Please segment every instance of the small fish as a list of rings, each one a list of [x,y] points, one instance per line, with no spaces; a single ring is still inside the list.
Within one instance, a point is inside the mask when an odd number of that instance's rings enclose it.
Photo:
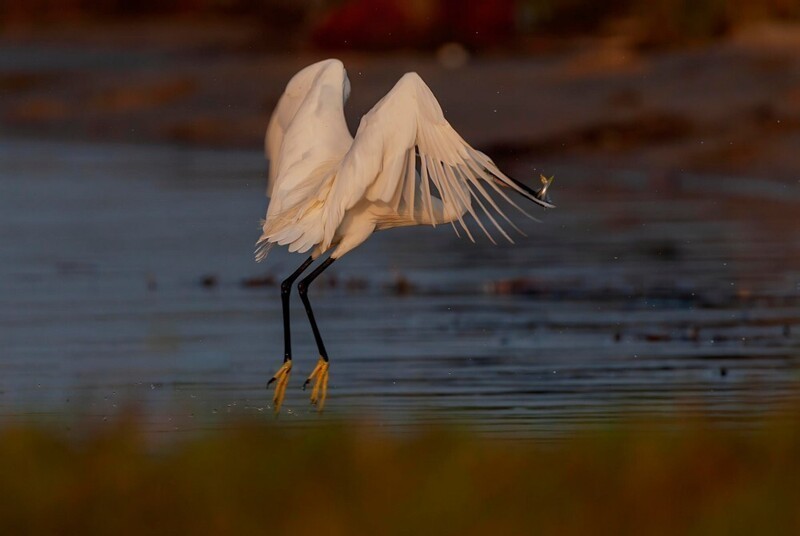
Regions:
[[[540,200],[552,204],[551,199],[547,193],[547,192],[554,179],[554,175],[547,179],[544,175],[540,175],[540,179],[543,185],[540,189],[536,191],[536,197]]]

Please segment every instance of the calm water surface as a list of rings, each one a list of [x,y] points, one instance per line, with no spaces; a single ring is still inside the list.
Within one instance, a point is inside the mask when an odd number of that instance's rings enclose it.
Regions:
[[[795,208],[800,206],[799,184],[674,174],[654,178],[630,172],[609,173],[553,164],[555,211],[541,212],[542,224],[516,218],[528,235],[513,246],[457,239],[449,226],[385,231],[340,261],[310,291],[332,361],[328,410],[323,419],[359,415],[377,426],[402,428],[410,422],[466,422],[490,434],[532,436],[595,427],[624,415],[708,411],[724,425],[746,426],[752,416],[773,410],[795,396],[800,370],[800,229]],[[263,386],[282,359],[282,328],[278,286],[247,286],[244,280],[269,276],[279,281],[301,263],[302,257],[275,250],[261,266],[251,259],[266,205],[263,161],[259,153],[4,140],[0,150],[0,423],[93,421],[111,417],[132,400],[144,407],[151,433],[179,433],[232,425],[231,414],[271,418],[271,395]],[[318,357],[303,311],[295,299],[293,316],[295,369],[281,421],[309,425],[319,421],[299,387]],[[521,179],[538,176],[532,164],[521,160],[505,164]]]

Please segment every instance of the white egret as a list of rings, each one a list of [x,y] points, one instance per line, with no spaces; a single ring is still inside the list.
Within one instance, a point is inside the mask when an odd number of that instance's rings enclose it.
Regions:
[[[284,363],[266,385],[276,382],[274,408],[277,414],[281,407],[292,366],[289,311],[291,285],[316,259],[330,251],[329,257],[298,283],[298,292],[306,310],[319,352],[319,360],[303,387],[314,381],[311,402],[321,410],[326,398],[329,369],[328,357],[307,294],[309,284],[336,260],[365,241],[373,232],[400,226],[452,224],[458,235],[456,223],[473,242],[473,236],[463,217],[469,215],[493,243],[493,237],[475,210],[475,204],[502,236],[513,242],[496,216],[519,232],[490,193],[525,213],[502,189],[509,189],[544,207],[552,207],[546,192],[552,180],[542,177],[542,189],[535,191],[502,173],[488,156],[468,145],[445,119],[441,107],[429,88],[416,73],[407,73],[362,119],[354,139],[347,128],[343,108],[351,89],[342,61],[330,58],[304,68],[290,80],[273,113],[265,136],[265,151],[270,163],[267,194],[271,199],[256,248],[256,259],[261,262],[274,244],[287,245],[290,251],[311,254],[281,285],[284,328]]]

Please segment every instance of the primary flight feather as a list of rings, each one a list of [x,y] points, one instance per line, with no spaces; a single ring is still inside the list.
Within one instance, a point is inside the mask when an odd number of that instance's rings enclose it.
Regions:
[[[284,364],[270,382],[276,381],[275,410],[279,411],[292,365],[288,317],[289,291],[294,280],[319,256],[331,250],[330,257],[298,285],[320,353],[320,360],[306,383],[315,382],[312,401],[322,408],[327,387],[328,359],[306,293],[308,284],[335,260],[365,241],[374,231],[402,226],[450,223],[474,240],[465,216],[469,216],[493,243],[492,229],[511,242],[505,224],[519,231],[498,203],[498,199],[525,213],[504,190],[513,191],[541,206],[552,208],[546,193],[552,179],[542,179],[543,187],[537,192],[502,173],[487,155],[474,149],[449,125],[433,93],[416,73],[408,73],[362,118],[354,139],[348,130],[343,109],[351,88],[342,62],[333,58],[305,67],[290,80],[269,122],[265,140],[265,153],[270,162],[267,193],[271,199],[256,248],[256,260],[263,260],[273,245],[287,245],[291,252],[311,252],[309,259],[283,283],[285,346]]]

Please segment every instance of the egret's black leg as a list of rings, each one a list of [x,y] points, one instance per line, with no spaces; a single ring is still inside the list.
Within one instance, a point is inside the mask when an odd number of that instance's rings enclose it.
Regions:
[[[327,362],[328,358],[318,327],[316,323],[311,305],[307,295],[309,285],[327,268],[334,262],[334,258],[328,258],[306,277],[298,283],[298,292],[305,308],[315,339],[321,357]]]
[[[313,262],[313,258],[309,257],[302,265],[285,280],[281,283],[281,295],[283,312],[284,332],[284,348],[285,350],[283,364],[271,379],[266,383],[268,388],[273,382],[277,382],[273,398],[274,410],[277,415],[282,405],[292,366],[291,354],[290,311],[289,307],[291,287],[294,282],[309,265]]]
[[[284,335],[284,362],[291,360],[291,344],[290,321],[290,298],[291,288],[295,280],[313,263],[313,257],[308,257],[299,268],[281,283],[281,294],[283,313]]]
[[[311,396],[311,403],[316,406],[322,412],[327,394],[327,386],[329,374],[329,365],[327,353],[315,319],[307,293],[309,284],[334,262],[334,258],[328,258],[314,270],[305,278],[298,283],[298,292],[306,310],[318,348],[320,355],[317,365],[303,385],[304,389],[313,379],[314,385]]]

